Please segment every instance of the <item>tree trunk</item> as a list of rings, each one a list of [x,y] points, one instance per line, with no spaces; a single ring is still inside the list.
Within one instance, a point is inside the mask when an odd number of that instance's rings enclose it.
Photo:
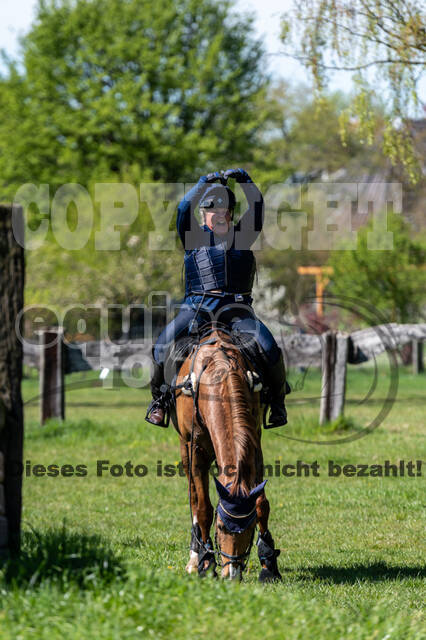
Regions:
[[[12,227],[12,214],[14,218],[15,228],[19,226],[22,234],[23,224],[22,209],[0,204],[0,550],[4,551],[8,549],[15,551],[19,549],[20,537],[23,428],[23,410],[21,392],[23,349],[15,328],[15,323],[18,313],[23,309],[24,276],[25,272],[24,257],[24,250],[15,239]]]

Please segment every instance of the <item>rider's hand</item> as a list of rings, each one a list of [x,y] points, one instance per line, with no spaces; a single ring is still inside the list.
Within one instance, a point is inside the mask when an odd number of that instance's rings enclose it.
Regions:
[[[217,172],[213,172],[201,177],[200,180],[207,183],[212,183],[216,181],[220,181],[222,184],[226,184],[226,180],[224,178],[223,171],[215,171]]]
[[[224,172],[223,177],[227,180],[230,178],[234,178],[239,183],[251,183],[252,181],[250,177],[246,171],[241,168],[236,169],[229,169]]]

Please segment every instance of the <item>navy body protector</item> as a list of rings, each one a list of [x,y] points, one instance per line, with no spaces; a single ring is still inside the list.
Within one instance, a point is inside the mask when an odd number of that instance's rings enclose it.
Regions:
[[[226,249],[226,243],[220,243],[213,246],[202,246],[186,253],[184,258],[185,270],[185,295],[204,293],[214,289],[229,293],[250,294],[252,289],[256,270],[255,256],[251,250],[240,250],[233,247]]]

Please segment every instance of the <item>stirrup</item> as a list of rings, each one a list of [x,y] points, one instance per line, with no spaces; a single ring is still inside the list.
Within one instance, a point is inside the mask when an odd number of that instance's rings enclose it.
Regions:
[[[147,412],[145,416],[145,421],[156,426],[166,428],[169,426],[170,417],[170,413],[167,407],[165,407],[162,401],[162,398],[156,398],[158,399],[153,399],[148,407]],[[164,411],[164,416],[163,421],[159,423],[153,422],[150,418],[151,414],[156,408],[160,408]]]
[[[268,408],[270,408],[270,404],[266,404],[264,409],[263,418],[263,427],[266,429],[271,429],[277,427],[285,426],[288,422],[287,417],[287,412],[285,407],[283,407],[283,416],[278,418],[277,422],[271,422],[271,413],[269,417],[269,422],[266,421]],[[271,411],[272,414],[272,408]]]

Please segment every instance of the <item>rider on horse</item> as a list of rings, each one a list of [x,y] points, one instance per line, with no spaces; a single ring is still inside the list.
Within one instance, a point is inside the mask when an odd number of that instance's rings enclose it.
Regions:
[[[197,325],[215,319],[227,325],[231,330],[256,340],[266,361],[264,367],[265,385],[269,390],[270,415],[268,427],[283,426],[288,422],[284,400],[287,387],[282,353],[269,329],[256,317],[251,305],[252,299],[251,295],[256,268],[255,257],[250,248],[260,233],[263,225],[264,207],[262,195],[245,170],[238,169],[222,172],[215,172],[201,177],[198,182],[179,203],[177,219],[177,229],[185,250],[185,297],[178,314],[162,331],[153,349],[154,370],[151,385],[153,400],[148,410],[146,421],[159,426],[166,426],[164,420],[167,407],[161,388],[164,383],[164,364],[169,345],[183,336],[190,334]],[[236,200],[233,192],[226,184],[228,178],[235,178],[243,190],[249,206],[236,225],[232,223]],[[198,205],[203,223],[200,227],[194,212]]]

